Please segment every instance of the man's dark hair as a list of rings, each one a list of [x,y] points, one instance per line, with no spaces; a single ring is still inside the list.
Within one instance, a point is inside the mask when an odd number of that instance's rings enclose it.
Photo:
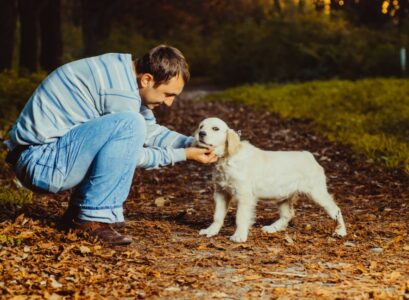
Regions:
[[[137,73],[149,73],[154,77],[155,85],[159,85],[163,83],[168,81],[175,76],[182,76],[185,84],[189,81],[190,77],[189,67],[183,54],[177,49],[173,47],[165,45],[159,45],[151,50],[136,61],[136,69]]]

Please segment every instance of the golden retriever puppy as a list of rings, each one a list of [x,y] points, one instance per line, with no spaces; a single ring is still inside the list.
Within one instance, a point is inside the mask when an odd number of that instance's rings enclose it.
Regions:
[[[264,151],[252,145],[247,141],[240,141],[239,135],[233,130],[229,128],[225,122],[217,118],[207,118],[201,122],[194,134],[197,146],[214,148],[215,152],[219,158],[214,171],[213,178],[215,186],[214,196],[215,206],[214,218],[213,222],[208,228],[200,230],[200,234],[209,237],[217,235],[223,224],[229,202],[233,200],[237,200],[236,231],[229,239],[235,242],[246,242],[249,230],[255,219],[255,210],[258,199],[271,200],[279,205],[280,218],[269,226],[265,226],[261,229],[269,234],[285,229],[295,214],[293,205],[298,195],[303,194],[322,207],[332,219],[337,221],[336,235],[346,236],[346,229],[341,211],[327,190],[326,179],[323,169],[318,163],[310,152],[304,151]]]

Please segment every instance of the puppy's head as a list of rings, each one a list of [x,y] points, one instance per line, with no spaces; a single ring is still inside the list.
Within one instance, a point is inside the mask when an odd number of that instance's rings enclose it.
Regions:
[[[200,147],[210,148],[214,148],[215,154],[220,157],[232,155],[239,149],[240,145],[240,137],[234,130],[230,129],[224,121],[218,118],[207,118],[202,121],[199,125],[198,129],[195,131],[194,136],[196,140],[196,145]]]

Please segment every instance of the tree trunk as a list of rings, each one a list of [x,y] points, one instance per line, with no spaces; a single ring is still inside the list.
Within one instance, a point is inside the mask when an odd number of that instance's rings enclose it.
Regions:
[[[113,6],[115,1],[109,0],[82,0],[82,27],[84,43],[84,55],[89,56],[93,55],[100,54],[101,51],[99,47],[103,40],[108,37],[110,29],[110,22],[114,14]]]
[[[62,52],[63,47],[62,46],[61,19],[61,5],[60,0],[47,0],[42,8],[40,16],[41,41],[40,64],[41,68],[49,72],[55,69],[61,64]]]
[[[315,10],[319,12],[324,11],[325,7],[325,1],[323,0],[316,0],[315,2],[314,0]]]
[[[0,71],[7,69],[11,69],[12,65],[13,51],[14,50],[15,34],[17,15],[17,8],[15,0],[1,0],[0,3],[0,60]]]
[[[274,6],[274,10],[279,14],[283,13],[282,12],[282,9],[280,0],[274,0],[273,4]]]
[[[24,72],[28,71],[33,72],[37,71],[38,45],[38,24],[39,2],[42,1],[28,0],[18,0],[18,7],[20,19],[20,38],[21,42],[20,47],[20,66],[19,64],[20,72]]]
[[[299,0],[298,7],[298,12],[302,14],[304,13],[305,4],[304,0]]]

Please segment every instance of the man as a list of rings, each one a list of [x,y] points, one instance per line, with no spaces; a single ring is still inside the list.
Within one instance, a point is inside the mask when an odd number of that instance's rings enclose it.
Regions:
[[[58,68],[41,83],[29,100],[9,133],[9,139],[6,143],[10,150],[7,160],[12,164],[18,179],[27,187],[35,191],[44,191],[54,193],[74,188],[69,206],[63,218],[70,226],[96,237],[109,244],[116,245],[129,244],[132,240],[116,231],[111,225],[124,223],[123,204],[128,195],[136,167],[152,169],[186,160],[193,160],[205,164],[218,160],[212,150],[191,147],[193,139],[172,131],[156,123],[152,110],[163,104],[171,106],[176,96],[180,94],[190,77],[187,62],[180,51],[172,47],[162,45],[152,49],[141,58],[133,62],[130,54],[111,53],[72,62]]]

